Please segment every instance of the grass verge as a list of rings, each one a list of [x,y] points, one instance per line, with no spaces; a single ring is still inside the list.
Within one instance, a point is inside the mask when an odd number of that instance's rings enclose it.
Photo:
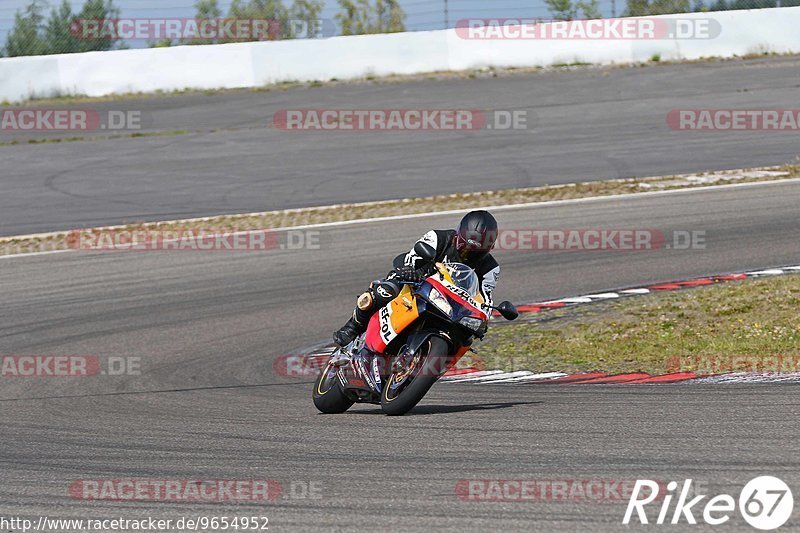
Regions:
[[[88,235],[102,230],[131,231],[173,231],[202,230],[208,233],[220,233],[265,230],[304,225],[366,219],[408,214],[422,214],[449,210],[468,209],[504,205],[510,205],[665,190],[699,188],[705,186],[790,179],[800,177],[800,165],[787,165],[778,167],[721,171],[690,175],[608,180],[564,185],[559,185],[381,201],[208,217],[158,222],[142,222],[102,228],[88,228],[32,235],[0,237],[0,255],[65,250],[82,234]]]
[[[486,340],[476,348],[487,367],[518,370],[579,372],[596,370],[611,373],[642,371],[659,374],[677,371],[693,371],[704,374],[738,371],[799,371],[800,349],[800,274],[747,280],[628,298],[569,309],[547,312],[534,321],[494,328]]]
[[[67,142],[90,141],[104,140],[127,139],[146,137],[157,137],[166,136],[185,135],[191,133],[189,130],[173,130],[171,131],[137,132],[124,134],[85,136],[61,137],[53,137],[34,139],[21,140],[17,139],[6,141],[0,141],[0,146],[12,146],[24,144],[49,144]]]

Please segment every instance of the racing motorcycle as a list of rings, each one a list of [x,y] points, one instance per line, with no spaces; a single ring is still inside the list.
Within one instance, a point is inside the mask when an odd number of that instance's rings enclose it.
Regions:
[[[518,313],[512,302],[504,301],[495,307],[486,305],[480,293],[478,277],[472,268],[462,263],[433,263],[436,249],[420,241],[414,248],[417,255],[434,267],[433,273],[420,283],[403,282],[399,295],[373,315],[365,333],[346,346],[335,350],[314,384],[313,401],[318,410],[326,414],[343,413],[355,403],[379,404],[386,415],[402,415],[412,409],[444,373],[455,366],[468,350],[476,337],[482,339],[487,330],[491,310],[496,310],[506,320],[516,320]]]

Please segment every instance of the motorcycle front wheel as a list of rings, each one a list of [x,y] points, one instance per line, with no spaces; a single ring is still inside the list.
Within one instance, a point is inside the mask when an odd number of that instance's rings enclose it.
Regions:
[[[337,370],[329,362],[317,379],[314,385],[313,396],[313,401],[316,408],[321,412],[327,414],[338,414],[347,411],[355,402],[346,397],[343,392],[337,374]]]
[[[439,378],[439,372],[429,370],[437,366],[425,363],[446,361],[449,356],[449,347],[446,341],[436,336],[430,336],[419,349],[412,360],[412,367],[401,373],[392,373],[384,387],[381,397],[381,406],[384,413],[393,416],[406,414],[420,401]]]

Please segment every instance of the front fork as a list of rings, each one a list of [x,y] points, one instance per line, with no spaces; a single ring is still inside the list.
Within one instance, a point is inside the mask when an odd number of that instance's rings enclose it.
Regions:
[[[439,364],[439,361],[427,361],[422,364],[433,365],[429,367],[440,376],[456,364],[468,349],[468,347],[460,348],[454,352],[454,345],[456,344],[446,332],[435,330],[418,331],[410,336],[406,345],[394,359],[391,369],[392,374],[402,374],[407,375],[413,371],[415,361],[420,349],[431,336],[436,336],[446,341],[450,347],[447,360]]]

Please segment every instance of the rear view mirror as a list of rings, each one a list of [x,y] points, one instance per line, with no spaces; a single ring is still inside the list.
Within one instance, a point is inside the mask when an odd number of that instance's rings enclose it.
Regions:
[[[426,243],[420,241],[415,244],[414,248],[414,252],[422,259],[427,262],[431,262],[435,259],[436,255],[436,251],[433,247]]]
[[[503,318],[510,320],[514,320],[518,318],[519,314],[515,306],[511,302],[507,301],[502,301],[496,308]]]

